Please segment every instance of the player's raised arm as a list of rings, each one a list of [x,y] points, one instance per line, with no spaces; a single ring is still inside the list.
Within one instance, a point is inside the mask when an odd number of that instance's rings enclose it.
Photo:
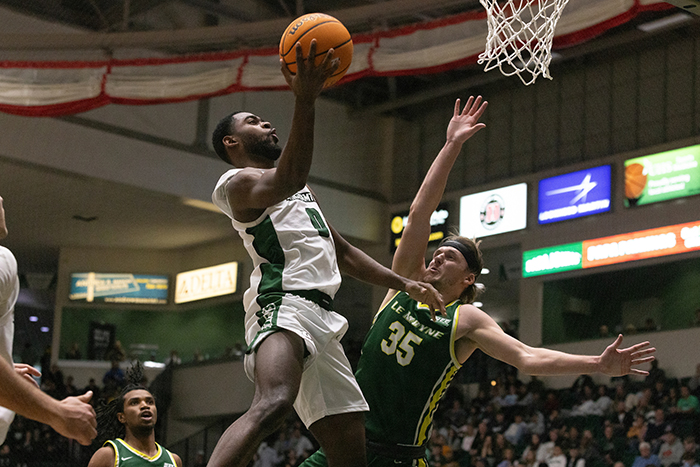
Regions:
[[[430,224],[430,217],[442,199],[449,174],[458,156],[465,141],[486,125],[478,122],[487,106],[487,102],[482,100],[481,95],[475,99],[472,95],[460,112],[460,99],[456,99],[453,115],[447,128],[445,144],[433,162],[421,185],[411,205],[407,225],[403,232],[401,240],[393,259],[392,269],[399,274],[412,278],[420,278],[425,268],[425,254],[431,229]]]
[[[307,181],[313,156],[315,117],[315,102],[323,88],[324,82],[337,69],[338,60],[333,58],[333,49],[329,50],[320,64],[315,65],[316,43],[312,41],[308,56],[304,57],[300,43],[296,46],[297,68],[296,74],[292,75],[286,65],[281,61],[282,71],[295,97],[295,101],[290,134],[285,147],[274,155],[268,155],[250,142],[253,137],[265,143],[276,145],[278,137],[270,124],[254,114],[242,113],[234,115],[232,122],[232,134],[224,136],[223,142],[234,166],[246,168],[233,176],[226,186],[227,195],[232,209],[239,214],[248,210],[263,209],[279,202],[303,188]],[[279,157],[276,168],[273,163]]]

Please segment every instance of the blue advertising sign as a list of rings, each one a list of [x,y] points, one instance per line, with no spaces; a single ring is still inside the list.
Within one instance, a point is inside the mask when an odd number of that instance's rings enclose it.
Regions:
[[[544,179],[539,182],[538,199],[538,223],[543,224],[550,223],[609,211],[611,203],[611,165],[606,165]]]
[[[69,299],[75,301],[130,304],[167,304],[168,294],[168,276],[152,275],[143,275],[124,273],[75,273],[71,274],[71,283]]]

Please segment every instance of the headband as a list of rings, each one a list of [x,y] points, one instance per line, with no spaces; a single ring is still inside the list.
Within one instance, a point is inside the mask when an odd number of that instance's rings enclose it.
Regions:
[[[452,240],[447,240],[440,244],[441,248],[443,246],[451,247],[457,249],[463,256],[465,260],[468,264],[469,269],[474,265],[474,261],[473,254],[465,245],[460,242]],[[472,261],[470,261],[469,257],[472,257]]]

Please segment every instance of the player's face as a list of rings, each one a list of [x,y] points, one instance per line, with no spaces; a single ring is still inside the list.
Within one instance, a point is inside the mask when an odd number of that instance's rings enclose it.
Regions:
[[[448,246],[444,246],[439,248],[434,252],[433,257],[426,270],[423,280],[433,285],[437,288],[441,286],[452,286],[463,281],[469,276],[474,276],[468,270],[468,265],[466,260],[458,249]]]
[[[149,391],[141,389],[137,389],[128,392],[124,397],[124,403],[123,412],[118,413],[119,421],[125,425],[132,431],[137,431],[144,428],[153,428],[157,420],[157,411],[154,398]]]
[[[274,128],[272,128],[270,123],[253,114],[244,112],[234,115],[234,124],[235,136],[239,138],[246,152],[252,156],[274,161],[280,157],[282,150],[278,143],[279,139]]]

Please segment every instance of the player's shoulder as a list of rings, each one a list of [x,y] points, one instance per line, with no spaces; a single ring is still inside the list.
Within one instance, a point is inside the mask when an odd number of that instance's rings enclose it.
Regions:
[[[484,311],[472,304],[460,304],[458,307],[460,325],[464,324],[472,328],[492,323],[493,319]]]
[[[114,467],[116,464],[116,452],[112,444],[106,444],[95,452],[91,458],[88,467]]]
[[[183,463],[180,457],[176,454],[171,452],[171,454],[176,463],[177,467],[183,467]]]

